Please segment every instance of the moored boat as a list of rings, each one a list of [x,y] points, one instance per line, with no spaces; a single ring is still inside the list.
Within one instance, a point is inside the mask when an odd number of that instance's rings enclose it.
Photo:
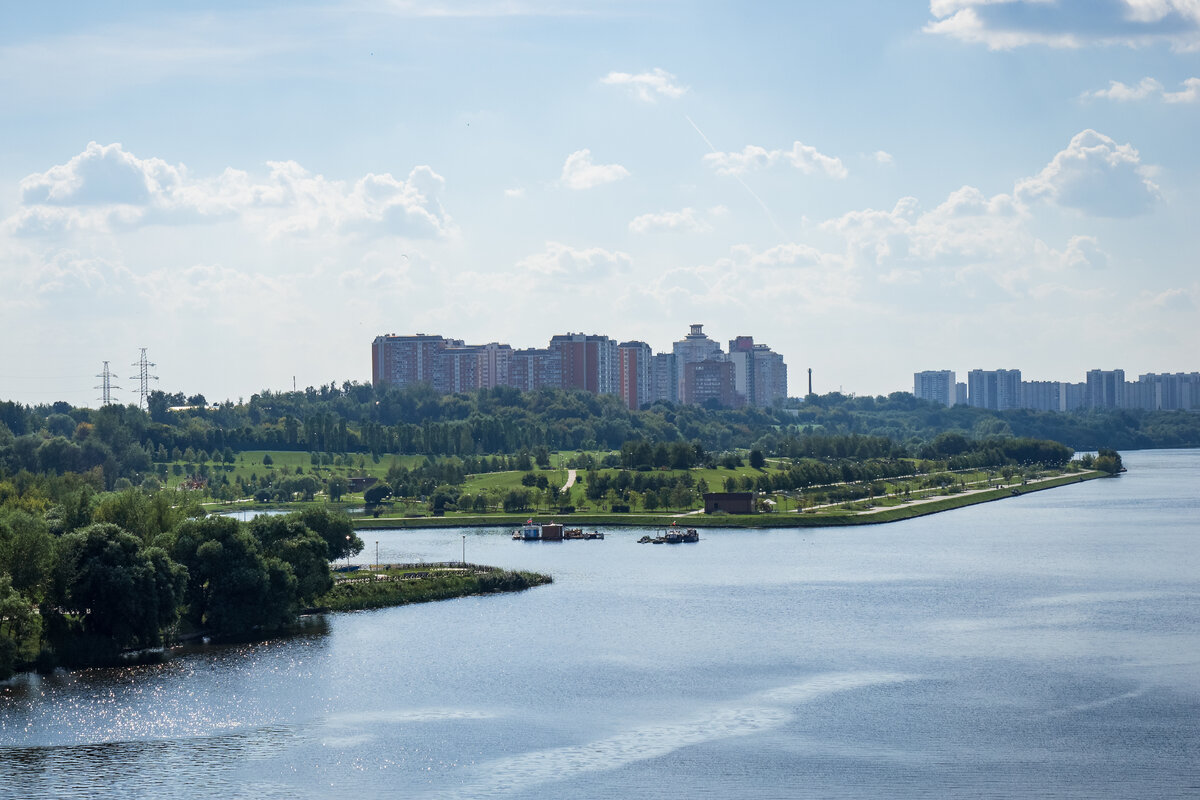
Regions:
[[[698,542],[700,538],[698,532],[695,528],[688,528],[685,530],[678,528],[676,523],[672,523],[672,525],[656,537],[644,536],[639,539],[637,543],[667,544],[690,543]]]
[[[541,525],[535,524],[531,518],[520,528],[515,531],[512,538],[515,540],[532,541],[536,541],[541,539]]]

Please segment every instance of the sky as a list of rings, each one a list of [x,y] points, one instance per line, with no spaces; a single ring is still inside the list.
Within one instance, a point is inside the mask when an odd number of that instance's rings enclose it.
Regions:
[[[914,371],[1017,368],[1027,380],[1082,380],[1087,369],[1124,369],[1127,374],[1200,370],[1200,3],[1195,0],[870,0],[770,2],[495,0],[150,3],[13,4],[0,33],[0,400],[98,406],[101,367],[109,361],[118,402],[137,402],[139,348],[146,347],[156,388],[234,401],[264,391],[371,379],[370,344],[377,334],[434,333],[468,342],[543,348],[559,332],[597,333],[666,350],[695,322],[720,343],[747,334],[785,356],[792,395],[803,395],[809,367],[815,391],[869,395],[911,390]]]

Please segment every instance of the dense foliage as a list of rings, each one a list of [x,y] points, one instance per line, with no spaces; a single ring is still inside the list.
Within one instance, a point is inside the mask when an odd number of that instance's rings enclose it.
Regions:
[[[896,457],[900,448],[916,456],[940,434],[950,432],[972,441],[1009,438],[1054,440],[1080,450],[1200,446],[1200,413],[1116,411],[1067,414],[1025,411],[996,412],[964,407],[945,408],[899,392],[886,397],[822,396],[772,409],[717,410],[659,402],[637,413],[622,406],[616,397],[548,390],[525,394],[509,388],[482,390],[471,395],[438,395],[423,386],[397,390],[348,383],[286,393],[263,392],[243,402],[168,411],[185,398],[154,392],[148,413],[132,407],[74,408],[64,403],[31,407],[0,401],[0,478],[27,473],[46,484],[41,493],[56,499],[85,485],[96,491],[114,490],[122,479],[134,484],[166,478],[167,465],[192,464],[205,476],[210,464],[229,464],[244,450],[292,450],[312,453],[315,465],[327,464],[334,454],[455,456],[456,462],[433,458],[430,467],[407,476],[411,494],[427,494],[434,486],[459,482],[443,472],[450,467],[462,474],[526,468],[532,455],[563,450],[620,450],[625,468],[693,465],[703,461],[703,453],[747,449],[770,455],[857,458]],[[229,497],[255,495],[266,501],[313,496],[321,490],[344,493],[345,486],[324,487],[310,475],[291,475],[268,484],[229,486]],[[808,453],[796,450],[795,441],[812,432],[830,436],[859,435],[854,445],[862,452]]]
[[[367,385],[347,383],[288,393],[263,392],[243,402],[168,411],[185,398],[153,392],[148,413],[132,407],[74,408],[64,403],[31,407],[0,401],[0,469],[38,473],[96,475],[109,490],[121,476],[135,482],[153,471],[155,464],[176,461],[227,462],[243,450],[294,450],[314,453],[415,454],[468,458],[511,455],[538,450],[618,450],[633,440],[650,444],[694,443],[709,451],[751,448],[778,455],[785,439],[804,433],[857,434],[881,437],[911,450],[950,430],[974,440],[1009,436],[1058,441],[1079,450],[1200,446],[1200,414],[1182,411],[1037,412],[1024,410],[997,412],[961,406],[946,408],[899,392],[886,397],[815,396],[773,409],[718,410],[660,402],[634,413],[612,396],[545,390],[526,394],[510,388],[484,389],[470,395],[437,395],[427,388],[377,389]],[[488,471],[471,464],[467,471]]]
[[[1034,413],[939,407],[900,393],[878,398],[829,395],[770,409],[718,410],[660,402],[632,412],[615,397],[547,390],[524,394],[509,387],[443,397],[422,386],[400,390],[346,383],[207,406],[203,397],[152,393],[148,410],[112,405],[96,409],[0,402],[0,677],[20,662],[98,663],[124,649],[153,647],[177,627],[236,637],[282,626],[330,589],[329,561],[362,550],[348,520],[317,510],[241,524],[229,519],[205,517],[192,492],[159,491],[166,481],[224,500],[247,497],[265,501],[310,500],[323,491],[330,499],[361,491],[368,508],[390,498],[420,498],[434,514],[461,509],[523,511],[543,500],[561,507],[600,499],[612,510],[694,507],[700,494],[710,490],[791,491],[848,482],[863,486],[884,479],[942,470],[1064,464],[1077,449],[1103,449],[1092,460],[1097,469],[1120,471],[1114,447],[1200,446],[1200,414],[1186,412]],[[520,470],[521,486],[464,494],[466,476]],[[578,469],[580,486],[564,491],[536,469],[549,466],[552,452],[564,453],[559,465]],[[362,473],[367,459],[378,466],[379,483],[350,489],[350,468]],[[741,467],[745,455],[754,473],[707,475],[723,484],[710,486],[691,470]],[[259,452],[260,473],[233,467],[249,451]]]
[[[61,516],[31,513],[18,507],[0,507],[0,680],[19,665],[36,659],[41,667],[111,663],[123,651],[157,647],[181,628],[220,637],[236,637],[275,630],[294,621],[299,611],[331,588],[330,557],[361,551],[363,545],[346,518],[320,509],[257,519],[247,525],[227,517],[194,517],[186,514],[148,519],[148,511],[158,508],[158,499],[133,488],[119,494],[95,497],[76,525],[63,525]],[[112,512],[105,509],[120,509],[123,524],[99,520]]]
[[[471,595],[521,591],[553,581],[549,576],[536,573],[464,565],[461,569],[426,569],[413,575],[413,570],[400,570],[374,577],[340,583],[319,599],[321,605],[335,611],[358,610],[441,600]]]

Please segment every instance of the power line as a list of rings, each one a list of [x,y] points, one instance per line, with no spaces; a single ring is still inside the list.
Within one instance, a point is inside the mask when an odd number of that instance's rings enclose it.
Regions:
[[[94,377],[102,378],[102,384],[93,388],[102,389],[102,394],[101,401],[103,405],[108,405],[112,403],[112,390],[121,390],[121,387],[112,385],[111,380],[118,377],[110,372],[109,362],[104,360],[102,372]]]
[[[149,368],[157,365],[147,360],[147,348],[143,346],[140,350],[140,360],[131,365],[139,368],[139,408],[148,409],[149,380],[159,380],[158,376],[149,375]]]

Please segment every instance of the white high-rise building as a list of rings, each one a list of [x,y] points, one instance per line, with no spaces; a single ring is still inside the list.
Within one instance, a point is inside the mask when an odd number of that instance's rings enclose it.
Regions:
[[[702,362],[708,360],[722,360],[723,355],[719,343],[703,334],[703,324],[691,324],[689,333],[683,339],[673,343],[673,348],[676,389],[676,396],[682,399],[685,368],[687,364]]]
[[[920,399],[936,402],[946,406],[951,406],[955,404],[956,396],[956,384],[954,371],[948,370],[938,370],[936,371],[925,371],[914,373],[914,396]]]

